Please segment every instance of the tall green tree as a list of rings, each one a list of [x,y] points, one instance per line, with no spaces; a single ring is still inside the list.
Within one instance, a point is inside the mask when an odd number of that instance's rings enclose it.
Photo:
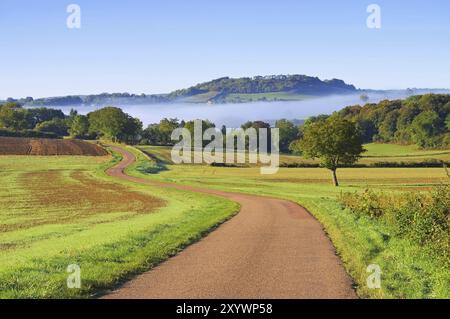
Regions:
[[[439,116],[439,114],[433,111],[425,111],[418,115],[414,120],[411,125],[412,139],[421,147],[435,147],[439,146],[442,136],[438,135],[445,130],[445,125],[443,120]]]
[[[334,185],[339,186],[336,172],[338,168],[344,165],[348,166],[354,164],[361,156],[364,151],[361,135],[354,122],[342,118],[338,116],[332,116],[330,118],[313,123],[305,127],[303,133],[303,137],[298,144],[304,156],[308,158],[319,158],[321,161],[321,166],[331,170]]]
[[[178,119],[174,118],[169,119],[165,118],[158,123],[150,124],[143,132],[144,142],[153,145],[173,145],[174,142],[171,139],[171,135],[174,130],[179,127],[184,126],[184,122],[180,123]]]
[[[298,138],[299,130],[298,132],[298,127],[296,126],[291,122],[285,119],[283,119],[276,121],[275,126],[275,127],[279,129],[279,143],[280,151],[283,152],[289,152],[289,147],[292,142]]]
[[[384,142],[391,142],[394,138],[394,136],[397,130],[397,121],[399,116],[398,111],[392,111],[386,115],[379,128],[379,139]]]
[[[87,136],[88,135],[89,127],[89,122],[87,116],[81,115],[74,115],[72,119],[70,128],[69,129],[69,133],[71,137],[78,138],[82,138]]]
[[[16,131],[32,128],[29,114],[27,110],[22,108],[21,106],[14,102],[10,102],[5,104],[0,107],[0,127],[10,129]]]
[[[271,145],[271,127],[269,123],[262,121],[249,121],[240,126],[242,129],[246,130],[250,128],[254,128],[256,130],[258,141],[257,140],[258,146],[258,150],[260,146],[259,140],[260,138],[260,129],[266,129],[267,131],[267,139],[266,141],[267,145]],[[250,141],[246,140],[246,144],[245,146],[247,150],[249,147],[249,142]],[[255,150],[249,150],[252,151],[257,151]]]
[[[64,113],[60,110],[45,108],[41,107],[43,108],[32,108],[27,110],[29,114],[30,118],[31,122],[32,120],[31,126],[34,127],[40,123],[50,121],[54,119],[65,119],[65,117]]]
[[[211,128],[215,128],[215,124],[208,120],[204,120],[198,119],[197,120],[187,121],[184,126],[185,128],[189,130],[191,135],[192,141],[192,145],[195,146],[194,143],[194,139],[195,137],[194,132],[195,124],[196,122],[198,126],[201,122],[202,129],[201,133],[203,138],[203,135],[207,129]],[[206,140],[204,142],[202,139],[202,145],[205,146],[211,142]]]
[[[138,120],[123,112],[120,108],[112,107],[106,107],[88,114],[89,126],[89,133],[96,134],[97,136],[112,140],[114,142],[118,141],[121,142],[126,142],[133,143],[142,130],[142,123]]]

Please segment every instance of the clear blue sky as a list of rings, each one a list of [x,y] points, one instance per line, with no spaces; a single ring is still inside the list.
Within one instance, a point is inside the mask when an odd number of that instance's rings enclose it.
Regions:
[[[0,0],[0,98],[29,96],[33,97],[110,92],[151,93],[166,92],[222,76],[246,76],[276,74],[304,74],[328,78],[340,78],[361,88],[377,88],[382,89],[416,87],[450,88],[450,0],[371,0],[367,1],[347,0],[338,1],[304,0],[162,0],[158,1],[60,0],[49,1]],[[82,10],[81,29],[67,29],[66,24],[66,7],[71,3],[79,4]],[[382,11],[382,30],[368,29],[366,7],[372,3],[380,4]]]

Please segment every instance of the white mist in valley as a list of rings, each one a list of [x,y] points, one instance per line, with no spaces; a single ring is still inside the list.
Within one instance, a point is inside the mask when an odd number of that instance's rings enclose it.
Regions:
[[[238,127],[245,122],[251,120],[260,120],[272,122],[278,119],[284,118],[292,120],[296,119],[300,120],[305,119],[311,116],[322,114],[329,114],[351,105],[370,103],[377,103],[385,99],[399,99],[407,97],[404,91],[395,92],[374,93],[370,93],[368,102],[363,102],[360,97],[360,94],[348,95],[337,95],[290,102],[283,101],[267,102],[259,102],[232,104],[202,104],[186,103],[170,104],[126,105],[115,104],[114,106],[122,108],[127,113],[140,119],[146,126],[151,123],[157,123],[163,118],[177,118],[181,120],[207,119],[213,122],[218,126],[225,125],[228,127]],[[104,107],[105,106],[78,106],[72,108],[76,109],[81,114],[85,114],[91,111]],[[70,112],[71,106],[60,107],[66,113]]]

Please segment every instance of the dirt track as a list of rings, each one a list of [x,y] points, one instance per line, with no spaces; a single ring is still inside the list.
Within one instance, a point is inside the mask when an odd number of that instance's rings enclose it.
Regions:
[[[95,156],[104,156],[108,154],[104,149],[94,144],[79,140],[65,139],[66,140],[58,139],[32,138],[4,137],[0,137],[0,155],[40,155],[44,156],[63,155],[72,155]]]
[[[227,198],[240,203],[241,209],[239,214],[197,243],[190,246],[179,254],[146,273],[139,275],[119,288],[104,296],[104,298],[356,298],[351,280],[344,270],[340,260],[335,254],[334,248],[318,222],[303,208],[291,202],[277,199],[156,182],[125,175],[122,170],[135,161],[134,155],[120,148],[113,148],[124,156],[122,162],[107,171],[109,175],[138,183],[155,185],[211,194]]]

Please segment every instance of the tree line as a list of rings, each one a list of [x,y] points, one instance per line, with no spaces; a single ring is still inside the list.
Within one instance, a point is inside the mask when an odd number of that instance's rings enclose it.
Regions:
[[[450,146],[450,95],[438,94],[429,94],[409,97],[405,100],[386,100],[376,104],[370,104],[349,106],[331,115],[319,115],[307,119],[303,125],[297,125],[285,119],[277,120],[274,126],[279,129],[280,139],[280,151],[286,153],[302,153],[300,142],[303,138],[305,129],[315,122],[321,122],[332,116],[336,116],[354,123],[364,143],[377,142],[408,144],[415,144],[422,148],[444,148]],[[106,107],[82,116],[73,110],[66,116],[61,110],[43,107],[37,108],[23,108],[19,102],[7,102],[0,106],[0,127],[3,131],[3,136],[8,131],[15,132],[18,136],[21,132],[46,134],[50,137],[71,136],[77,138],[104,138],[122,142],[161,145],[172,145],[171,133],[175,128],[184,127],[193,130],[193,122],[175,119],[163,119],[158,123],[151,124],[144,129],[140,120],[132,117],[116,107]],[[243,124],[242,128],[270,128],[271,124],[261,121],[250,121]],[[203,120],[204,129],[215,126],[215,124],[207,120]],[[226,127],[221,127],[222,133],[226,133]]]
[[[450,95],[446,94],[428,94],[426,95],[419,95],[410,97],[404,100],[386,100],[376,104],[367,104],[363,106],[358,105],[346,107],[336,114],[355,123],[360,131],[364,142],[379,142],[405,144],[415,144],[422,148],[444,148],[450,145]]]
[[[124,112],[120,108],[112,107],[107,107],[91,112],[86,115],[78,114],[76,110],[71,110],[69,115],[66,115],[60,110],[42,107],[43,108],[24,108],[16,102],[8,102],[0,106],[0,135],[7,136],[44,137],[55,138],[69,136],[73,138],[88,139],[96,139],[101,138],[110,140],[116,142],[122,142],[131,144],[135,144],[141,139],[142,123],[139,119],[135,118]]]
[[[405,100],[385,101],[375,104],[350,106],[330,115],[322,115],[311,117],[301,125],[296,125],[291,121],[284,119],[276,121],[274,127],[279,129],[279,151],[285,153],[296,153],[308,158],[319,158],[321,166],[331,170],[334,185],[339,186],[336,172],[339,167],[353,165],[361,156],[364,151],[363,143],[372,142],[383,142],[409,144],[416,144],[423,148],[450,147],[450,95],[429,94],[411,97]],[[175,129],[183,127],[188,129],[193,137],[195,122],[164,118],[158,123],[150,124],[144,129],[141,121],[115,107],[107,107],[82,115],[73,110],[66,116],[62,111],[45,108],[25,109],[13,101],[0,106],[0,135],[7,135],[11,132],[19,133],[24,132],[24,136],[30,136],[30,132],[42,133],[88,139],[100,138],[132,144],[173,145],[172,133]],[[260,128],[265,128],[270,131],[271,125],[263,121],[250,121],[241,125],[243,129],[254,128],[258,134]],[[202,120],[203,131],[217,126],[213,123],[207,120]],[[220,129],[224,136],[230,132],[223,125]]]

